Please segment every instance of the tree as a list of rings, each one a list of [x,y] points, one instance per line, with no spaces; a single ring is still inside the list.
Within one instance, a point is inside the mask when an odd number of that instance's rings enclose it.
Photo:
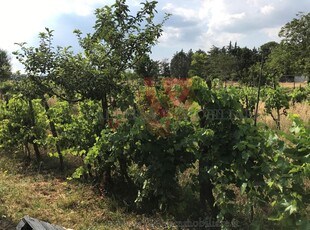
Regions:
[[[194,76],[198,76],[204,79],[207,79],[208,73],[208,56],[206,52],[202,50],[197,50],[192,56],[191,67],[190,65],[189,75],[190,77]]]
[[[55,49],[52,44],[53,34],[52,30],[46,29],[46,33],[40,33],[40,45],[36,48],[33,47],[27,48],[25,43],[19,44],[23,52],[21,53],[17,52],[19,60],[25,65],[29,80],[37,86],[36,89],[41,97],[46,93],[50,96],[54,95],[65,100],[74,101],[90,99],[101,103],[102,115],[101,124],[97,124],[102,128],[107,128],[109,121],[109,116],[112,100],[130,100],[132,93],[128,93],[129,84],[126,81],[124,72],[134,67],[136,61],[151,51],[151,47],[156,43],[162,31],[162,26],[168,15],[164,18],[163,22],[156,24],[153,22],[156,11],[156,1],[146,2],[142,3],[142,8],[134,15],[130,15],[130,10],[125,0],[116,0],[115,4],[97,9],[95,13],[97,19],[94,28],[94,33],[83,37],[81,31],[76,30],[75,33],[84,52],[74,55],[72,51],[68,48],[63,48],[59,47]],[[107,165],[98,156],[98,165],[103,168]],[[97,136],[101,135],[101,129],[98,130]],[[110,167],[106,167],[107,176]],[[120,98],[124,91],[126,96]],[[102,174],[97,177],[104,178]]]
[[[267,79],[266,79],[268,82],[268,77],[275,85],[283,75],[295,75],[297,72],[298,66],[296,66],[296,62],[293,61],[294,59],[293,53],[291,52],[289,47],[287,44],[281,43],[281,44],[273,48],[271,52],[266,59],[265,70],[265,75]]]
[[[141,77],[154,77],[154,78],[158,77],[159,73],[159,62],[157,61],[152,60],[149,56],[150,55],[144,55],[136,62],[134,68],[136,73]]]
[[[296,16],[298,17],[293,19],[293,20],[282,27],[279,33],[279,36],[284,39],[280,42],[285,45],[294,58],[289,61],[297,62],[297,72],[310,77],[310,33],[309,29],[310,25],[310,13],[306,14],[301,13]]]
[[[169,77],[171,76],[170,69],[170,64],[168,60],[169,59],[163,59],[159,64],[159,72],[160,76],[165,77]]]
[[[231,79],[232,79],[236,72],[236,65],[237,61],[235,57],[227,52],[225,46],[221,49],[217,47],[213,47],[209,52],[209,74],[211,78],[211,79],[218,78],[224,81]]]
[[[95,13],[96,19],[94,28],[94,32],[83,37],[81,31],[77,30],[75,32],[78,38],[80,46],[84,51],[84,53],[69,57],[64,60],[61,67],[57,69],[55,73],[58,79],[57,83],[64,84],[66,90],[80,95],[84,98],[96,101],[100,101],[102,112],[102,125],[103,129],[97,136],[102,136],[108,126],[110,119],[111,109],[117,107],[124,110],[128,108],[129,103],[134,104],[134,97],[124,73],[127,69],[133,69],[136,63],[147,54],[151,52],[151,47],[155,45],[162,32],[162,26],[168,15],[158,24],[154,23],[157,1],[143,2],[141,8],[133,16],[125,0],[116,0],[115,4],[97,9]],[[107,161],[111,154],[109,150],[97,152],[93,157],[98,166],[96,179],[101,180],[107,185],[111,182],[111,173],[112,167],[115,162]],[[118,160],[120,165],[123,177],[127,177],[126,159],[122,154],[116,155],[114,161]],[[129,102],[125,104],[124,101]]]
[[[58,67],[61,60],[68,55],[68,49],[59,47],[55,51],[52,45],[53,35],[53,31],[46,28],[46,32],[41,32],[39,35],[40,42],[39,43],[39,47],[26,47],[26,43],[16,44],[20,46],[21,50],[14,52],[20,62],[24,65],[26,74],[21,76],[17,84],[17,89],[23,96],[23,98],[27,100],[29,105],[29,113],[32,117],[32,122],[35,126],[34,112],[32,102],[35,99],[40,99],[49,121],[50,130],[54,138],[58,140],[58,134],[54,123],[51,119],[49,112],[50,108],[46,98],[56,95],[60,98],[64,98],[61,95],[64,89],[59,89],[53,81],[53,73]],[[60,169],[64,170],[64,161],[62,152],[58,142],[56,142],[56,147],[60,163]],[[36,142],[33,141],[34,148],[37,156],[40,156],[39,149]]]
[[[234,48],[230,43],[228,47],[227,48],[227,53],[231,55],[235,58],[235,79],[244,82],[248,83],[249,79],[248,78],[250,70],[250,69],[259,59],[258,53],[256,49],[252,49],[252,50],[246,47],[242,48],[237,45],[237,43],[235,43]]]
[[[188,76],[191,60],[192,51],[190,51],[187,53],[184,52],[183,49],[179,52],[175,53],[172,59],[171,60],[170,66],[171,70],[171,74],[173,77],[182,78],[187,78]]]
[[[6,51],[1,49],[0,50],[0,81],[3,81],[9,79],[11,75],[11,66],[10,59]]]
[[[263,56],[263,57],[267,59],[268,57],[272,52],[275,48],[279,46],[279,43],[278,43],[274,41],[270,41],[272,42],[268,42],[260,46],[261,53]]]
[[[156,44],[157,40],[161,34],[163,22],[167,19],[167,15],[162,22],[158,24],[153,23],[156,11],[156,1],[146,2],[142,3],[142,8],[135,15],[131,15],[129,7],[124,0],[117,0],[114,5],[101,8],[96,10],[95,14],[97,19],[94,28],[95,30],[93,34],[88,34],[82,38],[82,32],[78,30],[75,31],[81,46],[84,51],[84,55],[80,54],[67,62],[61,70],[62,78],[67,79],[66,82],[71,81],[70,86],[74,86],[73,90],[86,98],[94,100],[100,100],[102,104],[104,123],[105,127],[109,118],[109,105],[108,98],[112,97],[117,98],[118,94],[123,91],[127,81],[123,77],[123,72],[128,69],[134,68],[136,62],[150,52],[153,45]],[[74,73],[71,72],[74,68]]]

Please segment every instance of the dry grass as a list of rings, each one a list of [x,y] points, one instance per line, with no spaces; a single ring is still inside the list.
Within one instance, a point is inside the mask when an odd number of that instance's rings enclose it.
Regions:
[[[307,102],[303,102],[301,103],[297,103],[294,105],[291,104],[289,109],[285,111],[289,114],[298,114],[301,119],[306,123],[310,121],[310,106]],[[259,114],[258,121],[266,124],[270,127],[276,129],[276,124],[275,122],[269,114],[265,114],[264,109],[264,104],[263,102],[259,104]],[[292,123],[288,116],[281,115],[281,130],[285,131],[285,132],[289,131],[290,127],[291,127]]]
[[[26,172],[19,172],[22,166],[19,162],[4,155],[1,155],[0,162],[0,229],[10,230],[15,228],[18,222],[26,215],[45,221],[75,230],[86,229],[162,229],[162,225],[166,223],[160,218],[156,217],[148,218],[144,216],[126,212],[116,204],[118,203],[109,197],[105,197],[95,192],[93,187],[87,184],[67,180],[63,178],[47,173],[42,174],[30,170]]]
[[[295,88],[304,87],[308,86],[307,85],[307,82],[298,82],[297,84],[297,81],[294,85],[294,82],[280,82],[280,86],[286,88],[294,88],[295,85]]]
[[[281,87],[288,88],[294,88],[305,87],[307,86],[307,82],[296,82],[294,85],[294,82],[281,82],[279,83]],[[226,86],[240,86],[240,83],[235,81],[227,81],[226,84]]]

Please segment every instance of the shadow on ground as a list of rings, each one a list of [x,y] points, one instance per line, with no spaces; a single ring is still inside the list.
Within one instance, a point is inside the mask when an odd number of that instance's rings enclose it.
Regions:
[[[1,216],[0,217],[0,230],[15,230],[17,225],[17,223],[15,223],[9,218],[4,215],[3,215]]]

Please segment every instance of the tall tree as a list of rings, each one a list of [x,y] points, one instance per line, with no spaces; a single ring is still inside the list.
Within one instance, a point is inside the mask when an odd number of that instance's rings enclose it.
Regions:
[[[175,53],[172,59],[170,64],[171,72],[172,77],[183,78],[187,78],[188,76],[191,60],[192,52],[191,50],[187,53],[184,52],[183,49],[179,52]]]
[[[285,44],[287,49],[292,55],[293,59],[290,60],[296,62],[296,73],[303,74],[306,76],[310,77],[310,28],[310,13],[306,14],[301,13],[297,15],[297,18],[295,18],[280,29],[279,36],[284,39],[280,42]]]
[[[208,56],[206,52],[202,50],[198,50],[192,55],[192,59],[190,67],[189,74],[190,77],[197,76],[198,76],[204,79],[207,79],[208,73]]]
[[[37,85],[41,96],[45,93],[52,94],[67,100],[78,100],[89,99],[101,102],[102,112],[102,122],[101,127],[107,127],[109,119],[109,112],[112,103],[111,98],[115,100],[119,98],[121,93],[128,89],[124,73],[128,69],[132,69],[136,61],[151,51],[151,47],[156,43],[162,31],[162,26],[167,17],[159,24],[154,23],[157,2],[153,1],[141,3],[142,7],[136,14],[132,15],[129,8],[125,0],[116,0],[115,4],[97,9],[95,13],[96,19],[93,34],[88,34],[83,37],[82,31],[76,30],[75,32],[78,38],[80,45],[84,52],[74,55],[71,51],[66,48],[59,48],[55,49],[52,45],[53,31],[47,29],[47,32],[40,34],[41,41],[40,46],[36,48],[32,47],[28,48],[25,43],[20,44],[22,51],[21,53],[17,52],[18,58],[25,66],[30,80]],[[124,100],[128,98],[129,92]]]
[[[10,59],[6,51],[1,49],[0,50],[0,81],[3,81],[9,79],[11,75],[11,66]]]
[[[278,82],[280,78],[284,75],[294,75],[297,73],[298,69],[297,62],[294,62],[294,57],[292,52],[290,52],[290,48],[287,44],[283,43],[281,43],[281,44],[272,49],[271,53],[267,56],[266,61],[265,70],[266,80],[270,80],[274,83]]]
[[[160,76],[165,77],[170,77],[171,75],[170,68],[170,64],[168,60],[169,59],[162,59],[164,60],[160,61],[159,66],[159,72]]]
[[[75,83],[74,89],[82,95],[91,99],[100,100],[102,104],[104,123],[105,126],[109,118],[108,111],[109,107],[108,98],[113,97],[117,98],[118,93],[122,91],[126,83],[122,73],[126,70],[134,67],[135,62],[151,51],[151,47],[156,43],[162,31],[162,27],[164,21],[158,24],[153,23],[156,11],[156,1],[146,2],[142,3],[142,8],[135,15],[131,15],[129,7],[124,0],[116,0],[115,4],[111,6],[106,6],[96,10],[95,14],[97,19],[94,28],[95,30],[93,34],[88,34],[82,38],[82,33],[78,30],[75,31],[78,37],[80,44],[84,51],[84,55],[77,56],[75,60],[71,61],[68,65],[73,65],[76,70],[80,69],[84,72],[76,71],[73,75],[70,68],[63,68],[67,70],[64,75]]]
[[[261,53],[266,60],[268,57],[272,52],[272,51],[280,44],[274,41],[270,41],[272,42],[268,42],[260,46],[260,49]]]
[[[237,61],[235,57],[226,51],[226,48],[224,47],[221,49],[217,47],[213,46],[213,47],[209,52],[209,72],[208,70],[211,79],[217,78],[222,80],[225,81],[231,79],[233,79],[236,72],[236,65]]]
[[[145,54],[147,55],[142,56],[135,64],[134,68],[135,72],[140,76],[138,77],[155,77],[155,78],[159,76],[159,62],[157,61],[152,60],[149,56],[149,55]]]

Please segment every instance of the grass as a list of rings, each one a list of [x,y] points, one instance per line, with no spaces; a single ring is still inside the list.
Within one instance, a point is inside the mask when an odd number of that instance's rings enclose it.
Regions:
[[[113,198],[100,195],[91,185],[73,181],[69,181],[63,176],[55,174],[46,170],[40,172],[34,167],[26,167],[17,158],[1,153],[0,164],[0,230],[4,229],[7,230],[14,229],[23,216],[28,215],[32,217],[68,228],[77,230],[84,229],[161,229],[166,222],[160,217],[155,215],[150,217],[127,212],[118,206],[117,202]]]
[[[289,114],[298,114],[301,119],[306,123],[310,121],[310,106],[307,101],[306,103],[305,101],[301,103],[296,103],[295,105],[291,104],[289,109],[285,111]],[[260,103],[259,106],[259,114],[258,121],[266,124],[270,127],[276,129],[276,124],[275,122],[269,114],[265,114],[264,111],[264,103]],[[287,132],[289,132],[290,126],[291,128],[292,123],[288,116],[281,115],[281,130]]]
[[[294,88],[295,85],[295,88],[301,87],[305,87],[307,86],[307,82],[296,82],[294,85],[294,82],[281,82],[279,83],[281,87],[290,88]]]

